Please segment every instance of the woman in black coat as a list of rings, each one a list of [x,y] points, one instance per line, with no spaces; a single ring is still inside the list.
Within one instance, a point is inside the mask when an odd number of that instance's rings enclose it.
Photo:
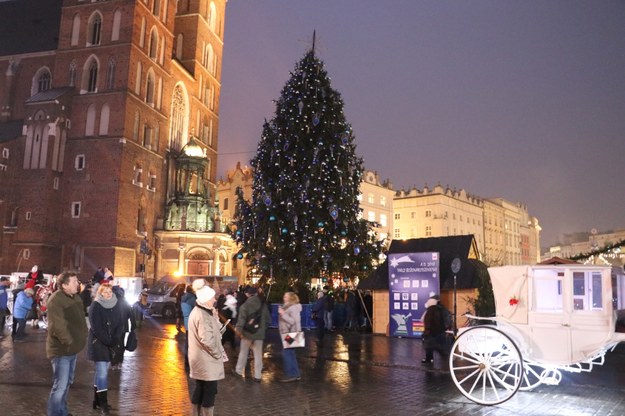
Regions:
[[[94,300],[89,309],[90,328],[88,342],[88,359],[95,362],[94,394],[93,409],[100,407],[103,415],[108,415],[110,410],[107,397],[108,383],[108,367],[111,362],[115,363],[124,347],[125,322],[121,303],[114,294],[111,286],[107,284],[101,284],[98,289]]]

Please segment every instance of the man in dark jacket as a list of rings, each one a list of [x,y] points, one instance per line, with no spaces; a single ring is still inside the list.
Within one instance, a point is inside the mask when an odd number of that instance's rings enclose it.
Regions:
[[[250,347],[252,349],[254,360],[254,381],[260,382],[263,365],[262,359],[263,351],[263,342],[265,338],[266,330],[271,319],[269,310],[263,299],[258,296],[258,290],[254,287],[249,287],[244,291],[247,299],[240,308],[235,330],[237,334],[241,339],[239,355],[234,373],[240,377],[244,377],[245,368],[248,360]],[[251,323],[254,317],[259,315],[260,319],[256,328],[253,329],[245,325]]]
[[[433,363],[433,355],[435,350],[445,358],[448,354],[445,347],[445,326],[441,310],[438,306],[438,300],[433,298],[429,298],[425,305],[427,309],[424,316],[424,323],[423,344],[425,352],[425,357],[422,361],[423,364],[429,364]]]
[[[324,317],[326,300],[323,292],[319,291],[317,294],[317,299],[311,308],[312,315],[312,319],[314,320],[317,330],[317,338],[318,345],[322,343],[325,331],[325,322]]]
[[[75,273],[65,273],[59,276],[57,282],[60,289],[52,294],[47,302],[48,326],[46,349],[47,357],[51,360],[53,372],[53,384],[48,401],[47,416],[67,415],[67,397],[70,385],[73,380],[77,356],[77,354],[85,348],[87,337],[87,327],[85,319],[83,302],[78,295],[79,282]]]

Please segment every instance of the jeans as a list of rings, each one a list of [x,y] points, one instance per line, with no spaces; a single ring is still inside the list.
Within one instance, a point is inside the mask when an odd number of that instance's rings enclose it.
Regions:
[[[249,354],[250,347],[252,349],[254,360],[254,378],[261,379],[261,376],[263,365],[262,357],[263,353],[263,340],[252,340],[245,338],[241,338],[240,349],[235,371],[240,374],[244,374]]]
[[[13,317],[13,326],[12,337],[15,338],[23,338],[25,335],[26,319],[17,318]]]
[[[325,328],[329,331],[331,331],[333,328],[333,311],[325,311],[324,314],[324,320]]]
[[[282,353],[284,372],[286,378],[300,378],[300,373],[298,365],[296,356],[296,352],[294,348],[284,348]]]
[[[63,356],[55,357],[51,360],[53,372],[53,385],[49,397],[47,407],[47,416],[67,416],[68,412],[67,405],[67,397],[70,385],[73,383],[76,363],[77,355],[71,355],[69,356]]]
[[[107,383],[109,361],[94,361],[95,366],[94,385],[97,389],[97,391],[103,391],[108,389],[108,381]]]

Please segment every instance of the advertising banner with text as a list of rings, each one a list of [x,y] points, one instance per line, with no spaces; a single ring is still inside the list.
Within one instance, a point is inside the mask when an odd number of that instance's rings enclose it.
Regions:
[[[425,303],[433,294],[440,294],[440,277],[439,269],[440,265],[438,252],[424,252],[420,253],[404,253],[390,254],[388,258],[389,278],[390,336],[401,337],[421,337],[423,330],[422,318],[426,310]]]

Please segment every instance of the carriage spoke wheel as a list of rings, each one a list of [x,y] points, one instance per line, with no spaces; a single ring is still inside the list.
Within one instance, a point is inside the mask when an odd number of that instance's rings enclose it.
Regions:
[[[521,385],[519,389],[522,391],[529,391],[542,384],[542,380],[544,372],[544,368],[538,365],[532,363],[524,362],[523,365],[523,379]]]
[[[521,353],[510,337],[494,327],[488,326],[478,326],[462,332],[453,345],[449,360],[450,370],[454,382],[462,394],[474,402],[485,405],[495,405],[505,402],[515,394],[523,382],[523,365]]]

